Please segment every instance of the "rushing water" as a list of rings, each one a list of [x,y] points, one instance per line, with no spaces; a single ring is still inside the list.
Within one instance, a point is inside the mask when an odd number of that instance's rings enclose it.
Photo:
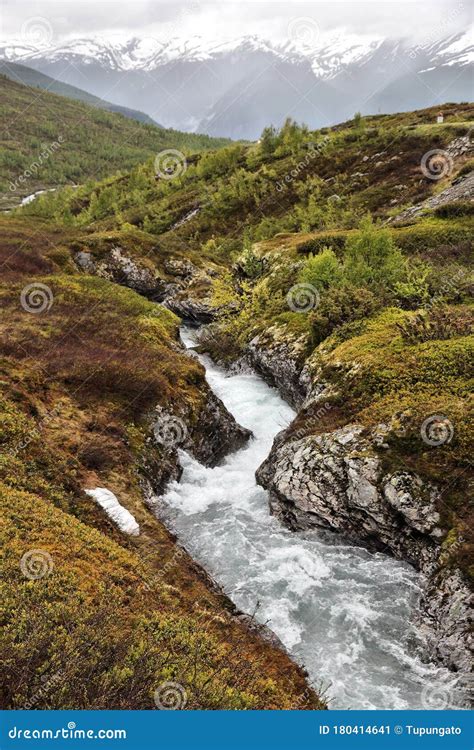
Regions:
[[[164,497],[160,515],[190,553],[219,583],[238,607],[268,625],[279,637],[296,661],[305,666],[314,686],[326,686],[331,708],[376,709],[450,707],[455,678],[451,673],[422,662],[417,654],[420,649],[419,635],[410,621],[410,615],[420,593],[418,575],[410,566],[381,554],[371,554],[342,540],[339,536],[320,531],[290,532],[269,514],[267,492],[256,485],[254,471],[268,454],[275,434],[289,423],[295,412],[255,374],[229,375],[202,356],[210,386],[240,423],[254,432],[254,439],[216,468],[207,468],[185,453],[180,454],[184,471],[180,482],[172,484]],[[184,328],[182,336],[186,346],[193,346],[193,333]]]

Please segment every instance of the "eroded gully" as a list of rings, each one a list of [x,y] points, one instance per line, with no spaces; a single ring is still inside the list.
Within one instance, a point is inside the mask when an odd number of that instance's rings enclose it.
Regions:
[[[252,614],[276,633],[294,659],[307,669],[310,681],[317,688],[326,687],[331,708],[388,709],[437,707],[433,700],[439,693],[448,694],[455,686],[455,676],[446,670],[424,662],[420,657],[422,646],[421,635],[409,620],[420,594],[419,576],[411,566],[381,554],[372,554],[345,541],[337,535],[319,531],[291,532],[269,513],[267,493],[255,483],[255,470],[269,453],[274,436],[291,421],[295,412],[256,374],[228,374],[205,357],[201,357],[210,385],[239,423],[253,431],[254,437],[244,448],[231,455],[218,467],[206,468],[184,452],[179,456],[184,470],[181,480],[170,485],[160,504],[160,518],[175,532],[181,543],[221,586],[240,610]],[[194,345],[193,331],[183,328],[181,337],[188,348]]]

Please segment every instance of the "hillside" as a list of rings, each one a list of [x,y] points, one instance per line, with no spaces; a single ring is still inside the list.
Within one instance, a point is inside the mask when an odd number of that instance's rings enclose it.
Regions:
[[[4,582],[7,625],[1,646],[10,688],[3,688],[3,705],[16,708],[35,700],[38,707],[149,708],[156,688],[169,681],[185,690],[188,708],[324,708],[324,700],[307,686],[304,674],[253,619],[239,617],[154,515],[168,482],[182,475],[176,442],[204,466],[214,467],[249,439],[207,385],[202,365],[182,351],[177,335],[179,316],[201,326],[200,349],[239,372],[251,366],[293,406],[298,416],[277,438],[257,472],[258,483],[268,490],[271,511],[289,530],[330,529],[348,542],[404,560],[426,575],[416,618],[426,638],[424,660],[454,670],[462,696],[470,667],[468,598],[472,585],[472,355],[473,118],[474,106],[446,104],[444,123],[436,123],[437,108],[386,116],[362,117],[314,132],[289,121],[281,130],[266,129],[257,144],[233,144],[180,161],[175,170],[157,176],[153,158],[122,174],[48,194],[2,218],[2,359],[1,481],[6,514],[7,574]],[[123,535],[83,489],[109,488],[140,525],[139,536]],[[26,551],[39,549],[48,574],[35,581],[25,579],[18,563]],[[37,696],[42,673],[53,679],[49,694]],[[310,684],[321,683],[319,661]],[[327,649],[328,632],[314,648]],[[287,558],[277,563],[288,576]]]
[[[444,122],[436,123],[438,108],[393,115],[356,118],[339,126],[311,132],[289,121],[279,132],[266,128],[258,145],[234,145],[200,156],[172,179],[155,181],[151,161],[119,179],[112,177],[93,187],[42,198],[21,212],[89,232],[75,247],[77,261],[89,273],[112,274],[112,248],[121,247],[125,256],[155,269],[158,299],[178,314],[199,323],[214,321],[202,334],[202,347],[221,362],[249,362],[300,411],[293,425],[278,438],[268,460],[256,475],[270,493],[272,510],[292,529],[322,526],[345,533],[350,539],[409,561],[429,576],[420,614],[434,658],[462,673],[468,667],[468,613],[455,608],[455,597],[465,606],[472,581],[472,503],[468,502],[472,448],[472,324],[473,145],[470,136],[474,112],[472,104],[443,105]],[[333,492],[346,461],[353,461],[359,484],[369,483],[372,508],[366,509],[367,498]],[[320,461],[294,472],[291,468],[302,450],[320,455]],[[337,474],[329,492],[319,467],[325,464]]]
[[[81,241],[81,235],[44,225],[2,218],[1,258],[4,271],[0,288],[1,319],[0,476],[3,562],[0,702],[3,708],[121,708],[148,709],[173,706],[173,692],[178,708],[317,708],[323,705],[285,652],[262,637],[257,623],[243,621],[230,603],[206,577],[153,514],[145,500],[179,472],[176,447],[169,436],[176,424],[189,429],[188,449],[211,465],[242,436],[219,400],[210,401],[202,367],[181,351],[177,341],[178,318],[128,289],[79,273],[70,256],[71,243]],[[83,491],[106,483],[139,523],[139,536],[126,536]],[[225,440],[212,446],[206,431]]]
[[[74,86],[64,83],[25,65],[18,63],[0,60],[0,74],[12,80],[30,87],[42,89],[58,95],[81,101],[92,106],[109,111],[118,113],[124,116],[147,124],[158,125],[152,118],[142,112],[118,105],[99,98],[88,92]]]
[[[199,155],[170,179],[155,180],[154,163],[150,160],[127,175],[108,178],[101,183],[72,192],[42,197],[26,210],[31,215],[62,218],[77,226],[87,225],[102,230],[118,229],[125,223],[163,240],[168,248],[202,249],[203,242],[210,240],[209,254],[225,262],[233,261],[245,241],[258,241],[271,238],[282,232],[305,232],[352,229],[368,211],[377,219],[388,220],[408,207],[434,195],[455,177],[454,165],[468,174],[471,165],[468,146],[460,146],[464,150],[455,164],[448,152],[444,158],[440,175],[430,173],[430,161],[422,168],[423,156],[437,149],[443,151],[450,143],[467,136],[474,116],[474,106],[465,105],[445,105],[444,123],[436,124],[439,107],[408,113],[357,118],[335,127],[312,131],[289,120],[281,132],[267,127],[257,145],[232,144],[219,151]]]
[[[213,139],[203,135],[187,134],[136,122],[120,115],[44,91],[38,91],[0,75],[2,131],[0,145],[2,177],[0,184],[0,207],[5,209],[17,204],[26,196],[42,189],[55,188],[59,185],[70,184],[76,185],[91,179],[99,179],[120,170],[125,170],[166,149],[174,149],[187,153],[198,150],[218,147],[228,142],[223,139]]]

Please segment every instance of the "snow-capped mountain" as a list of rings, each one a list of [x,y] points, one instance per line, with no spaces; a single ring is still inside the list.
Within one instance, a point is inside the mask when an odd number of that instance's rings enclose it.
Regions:
[[[355,111],[366,113],[398,111],[450,101],[472,100],[472,64],[474,60],[474,44],[471,30],[438,41],[415,45],[407,41],[341,32],[319,35],[314,39],[304,33],[280,45],[252,36],[211,42],[201,37],[160,39],[152,37],[74,39],[55,45],[34,46],[15,41],[0,46],[0,58],[21,63],[59,80],[79,87],[121,105],[141,110],[167,126],[185,130],[203,130],[213,135],[225,135],[237,138],[256,138],[266,124],[280,125],[288,115],[315,127],[332,124],[352,116]]]

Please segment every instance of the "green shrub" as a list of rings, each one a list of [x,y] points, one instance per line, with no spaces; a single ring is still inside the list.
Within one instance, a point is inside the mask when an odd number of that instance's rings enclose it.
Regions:
[[[299,276],[299,280],[303,283],[310,284],[319,290],[328,288],[340,284],[343,278],[343,272],[341,264],[337,257],[331,248],[325,247],[319,254],[310,256],[307,260]]]
[[[321,342],[338,327],[369,316],[381,307],[381,300],[369,289],[357,287],[349,283],[345,283],[340,286],[328,289],[321,297],[317,309],[310,314],[310,321],[312,329],[313,340],[315,344]]]
[[[466,336],[473,332],[474,315],[470,309],[453,310],[444,305],[435,305],[426,312],[422,312],[402,322],[397,322],[396,325],[405,341],[410,344],[415,344],[435,340],[445,340],[459,336]]]
[[[448,218],[453,218],[461,216],[474,216],[474,203],[467,201],[454,201],[440,206],[435,209],[434,214],[439,218],[447,219]]]
[[[254,251],[251,244],[247,243],[242,254],[237,262],[237,267],[241,275],[249,279],[255,279],[262,275],[264,268],[264,259],[259,257]]]
[[[428,281],[431,270],[430,266],[422,261],[417,259],[413,259],[405,262],[404,266],[406,275],[404,279],[396,282],[394,288],[396,296],[402,307],[410,309],[418,307],[426,302],[430,296],[429,281]]]
[[[360,231],[348,237],[344,254],[344,274],[347,280],[356,286],[369,285],[378,285],[384,287],[392,287],[401,278],[404,265],[404,259],[402,253],[396,245],[389,230],[377,227],[369,216],[361,222]]]

